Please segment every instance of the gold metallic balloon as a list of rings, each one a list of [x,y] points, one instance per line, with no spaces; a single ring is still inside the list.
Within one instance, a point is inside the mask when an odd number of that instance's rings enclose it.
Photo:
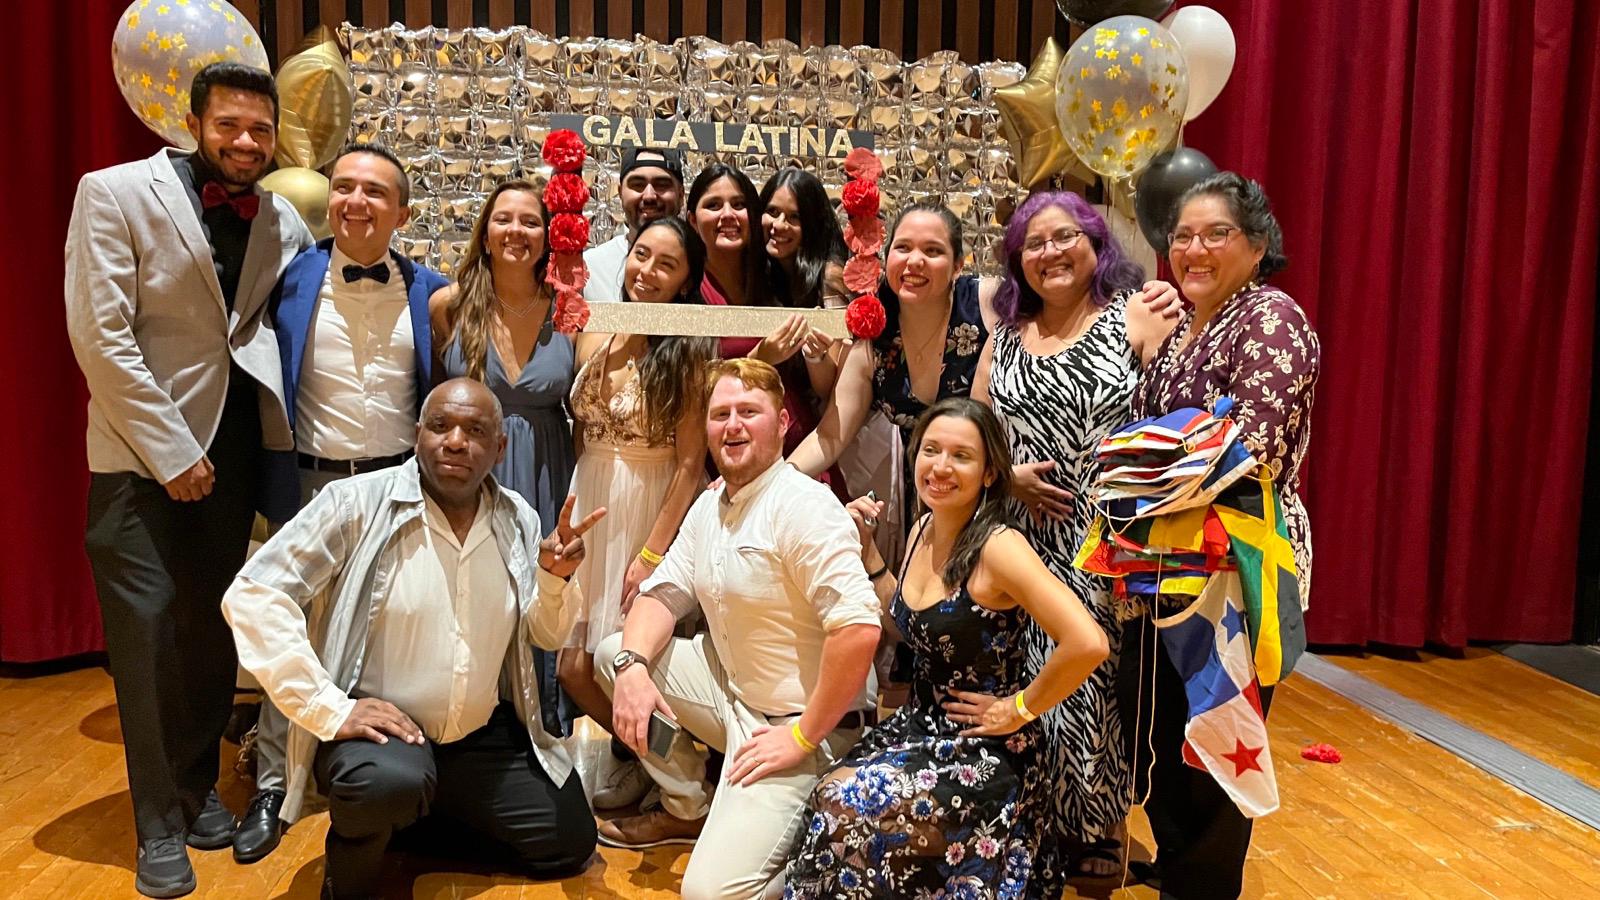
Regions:
[[[279,95],[279,128],[276,157],[280,165],[318,169],[332,160],[346,140],[349,132],[354,99],[350,73],[335,43],[325,42],[289,57],[280,68],[276,78]]]
[[[197,145],[184,123],[190,108],[190,88],[194,75],[209,63],[227,61],[236,62],[266,70],[269,65],[263,44],[247,18],[230,4],[221,0],[134,0],[118,19],[112,41],[114,75],[123,96],[140,120],[164,139],[186,150]]]
[[[297,210],[316,238],[321,239],[331,236],[331,229],[328,218],[329,179],[315,170],[301,167],[277,168],[258,182],[264,189],[285,197]]]
[[[1157,22],[1137,16],[1119,16],[1089,27],[1069,50],[1059,67],[1055,105],[1059,126],[1073,152],[1091,169],[1108,178],[1127,178],[1143,170],[1173,138],[1184,121],[1188,92],[1186,61],[1173,36]]]
[[[1056,81],[1064,54],[1053,37],[1047,39],[1022,81],[993,90],[1003,133],[1010,144],[1020,183],[1031,190],[1065,169],[1086,181],[1093,181],[1093,174],[1082,169],[1065,140],[1058,125],[1055,109]]]

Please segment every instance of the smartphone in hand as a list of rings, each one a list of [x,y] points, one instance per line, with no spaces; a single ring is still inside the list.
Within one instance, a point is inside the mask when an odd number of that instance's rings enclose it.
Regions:
[[[657,710],[652,712],[647,737],[649,754],[661,759],[665,759],[669,755],[676,737],[681,729],[680,725]]]

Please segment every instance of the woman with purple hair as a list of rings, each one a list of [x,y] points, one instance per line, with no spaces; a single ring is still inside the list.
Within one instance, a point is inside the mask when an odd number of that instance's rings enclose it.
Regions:
[[[989,403],[1004,424],[1014,464],[1012,511],[1026,537],[1053,573],[1077,593],[1114,642],[1121,631],[1105,583],[1071,565],[1095,512],[1088,500],[1092,451],[1106,433],[1130,419],[1132,396],[1144,363],[1174,326],[1180,311],[1175,290],[1163,282],[1149,282],[1111,235],[1103,218],[1076,193],[1050,192],[1031,195],[1008,222],[1003,244],[1007,274],[993,301],[997,320],[974,373],[973,398]],[[1106,876],[1121,870],[1122,825],[1131,801],[1130,776],[1115,703],[1116,656],[1114,652],[1077,691],[1045,716],[1040,761],[1054,800],[1041,830],[1040,868],[1056,875]],[[1026,632],[1027,653],[1035,670],[1049,658],[1055,643],[1036,626]]]

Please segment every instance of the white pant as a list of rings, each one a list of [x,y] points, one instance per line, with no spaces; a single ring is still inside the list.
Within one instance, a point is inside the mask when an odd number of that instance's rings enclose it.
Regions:
[[[665,760],[648,753],[640,761],[661,788],[663,809],[680,819],[708,817],[683,879],[680,893],[686,898],[757,898],[781,888],[774,880],[784,866],[802,823],[801,818],[815,784],[859,738],[859,728],[835,730],[799,765],[785,773],[768,776],[746,787],[721,782],[714,791],[705,779],[706,757],[682,734]],[[652,678],[685,731],[731,758],[759,726],[792,722],[799,715],[770,719],[733,698],[710,636],[702,633],[690,639],[673,638],[652,666]],[[596,650],[596,677],[608,695],[612,694],[615,674],[612,660],[621,647],[621,633],[603,639]]]

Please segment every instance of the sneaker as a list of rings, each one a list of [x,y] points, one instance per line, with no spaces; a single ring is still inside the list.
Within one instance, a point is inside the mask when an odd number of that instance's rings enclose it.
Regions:
[[[608,846],[626,849],[638,849],[671,844],[692,844],[696,842],[706,821],[705,815],[693,820],[681,819],[662,810],[636,816],[619,818],[601,822],[597,825],[599,842]]]
[[[190,825],[187,838],[188,845],[197,849],[212,850],[231,846],[237,823],[236,818],[222,803],[214,788],[209,794],[201,811]]]
[[[654,784],[638,760],[620,760],[610,756],[609,762],[603,763],[599,780],[591,803],[595,809],[608,810],[624,808],[639,802]]]
[[[170,836],[143,841],[138,849],[136,889],[145,896],[155,898],[176,898],[195,891],[196,879],[181,836]]]

